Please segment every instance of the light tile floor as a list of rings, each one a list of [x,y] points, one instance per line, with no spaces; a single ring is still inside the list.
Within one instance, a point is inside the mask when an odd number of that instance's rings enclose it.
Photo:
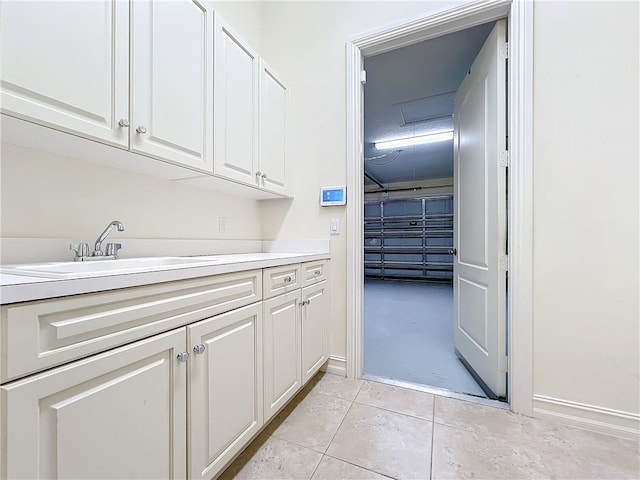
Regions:
[[[267,427],[222,475],[222,479],[334,480],[377,479],[632,479],[640,479],[640,443],[517,415],[502,409],[374,382],[348,379],[329,374],[319,374],[300,393]]]

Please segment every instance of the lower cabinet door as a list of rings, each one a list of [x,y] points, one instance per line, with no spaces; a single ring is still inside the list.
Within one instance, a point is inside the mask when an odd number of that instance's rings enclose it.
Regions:
[[[264,301],[264,367],[265,377],[264,382],[265,402],[264,409],[265,421],[267,421],[293,397],[301,387],[300,336],[300,289]]]
[[[172,331],[7,384],[1,388],[2,420],[7,435],[2,440],[2,478],[148,479],[168,478],[177,479],[186,477],[186,364],[177,360],[177,355],[186,349],[185,328]]]
[[[257,303],[188,326],[188,342],[190,349],[190,394],[189,477],[207,479],[216,476],[263,426],[262,335],[262,303]]]
[[[302,384],[306,383],[320,368],[328,360],[329,350],[329,346],[328,325],[326,324],[327,296],[326,281],[318,284],[306,287],[302,289],[302,309],[301,332],[302,356]]]

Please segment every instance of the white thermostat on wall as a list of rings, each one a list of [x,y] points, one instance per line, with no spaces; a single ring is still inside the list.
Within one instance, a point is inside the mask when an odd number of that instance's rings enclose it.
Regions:
[[[321,187],[320,202],[320,206],[331,206],[346,205],[346,186],[338,186],[336,187]]]

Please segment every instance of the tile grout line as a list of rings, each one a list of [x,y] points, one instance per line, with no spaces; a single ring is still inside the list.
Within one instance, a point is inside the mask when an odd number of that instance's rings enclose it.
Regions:
[[[380,476],[394,480],[398,480],[398,477],[394,477],[390,475],[381,473],[379,472],[355,463],[334,456],[329,454],[325,454],[325,456],[333,459],[362,469]]]
[[[315,474],[317,470],[325,455],[323,454],[322,454],[319,461],[318,462],[314,469],[309,478],[309,480],[311,480]]]
[[[335,437],[343,424],[353,405],[364,384],[364,382],[363,382],[358,389],[358,390],[351,401],[350,400],[350,405],[348,409],[331,439],[325,450],[323,454],[327,454],[326,453],[330,447],[335,438]],[[335,397],[338,398],[340,397]]]
[[[433,413],[432,415],[432,419],[430,419],[415,415],[410,413],[402,412],[388,408],[376,405],[372,405],[372,404],[354,401],[353,403],[357,403],[358,405],[362,405],[375,408],[392,413],[394,413],[416,419],[431,422],[433,422]]]

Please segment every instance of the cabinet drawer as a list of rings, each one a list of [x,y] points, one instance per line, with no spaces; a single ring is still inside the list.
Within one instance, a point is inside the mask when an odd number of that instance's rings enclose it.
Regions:
[[[262,296],[266,299],[300,288],[301,284],[299,272],[300,264],[295,264],[263,269],[263,285],[264,291]]]
[[[320,261],[304,263],[301,266],[302,286],[306,286],[315,284],[320,282],[326,280],[326,263],[325,259]]]
[[[2,382],[13,379],[161,332],[259,301],[262,297],[262,278],[260,269],[246,272],[214,276],[203,278],[50,300],[3,306],[1,310],[1,329],[3,333],[0,354],[0,378]]]

